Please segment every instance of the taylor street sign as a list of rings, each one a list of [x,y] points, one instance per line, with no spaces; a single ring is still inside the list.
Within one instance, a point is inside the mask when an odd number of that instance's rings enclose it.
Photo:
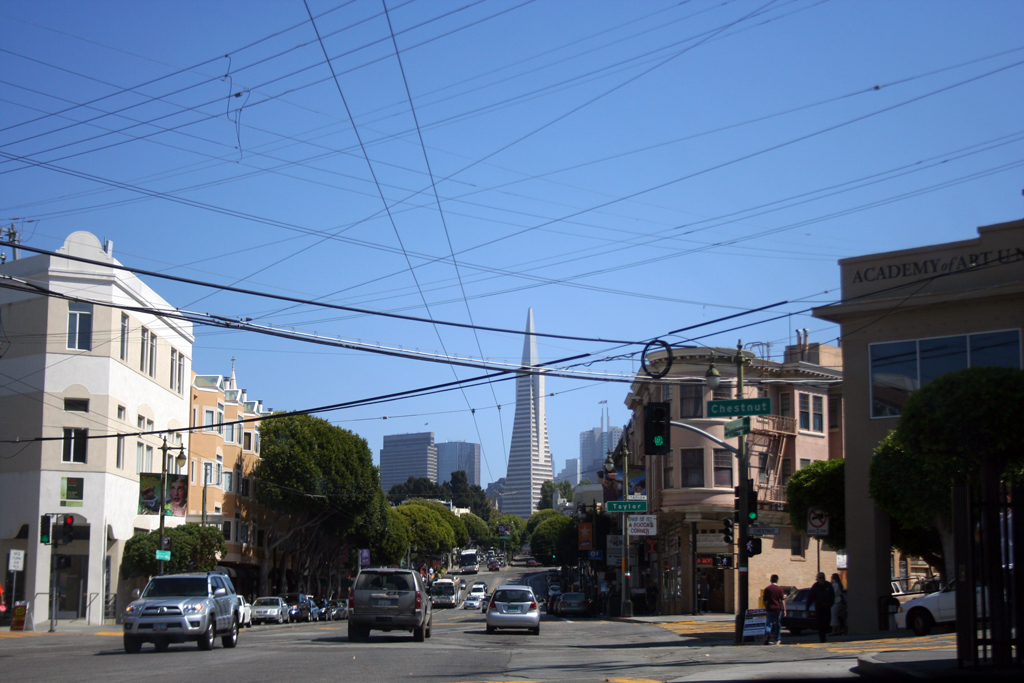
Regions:
[[[707,417],[734,417],[750,415],[765,415],[771,413],[771,397],[725,400],[711,400],[707,402]]]
[[[780,535],[780,527],[752,526],[748,528],[748,534],[761,536],[762,535]]]
[[[725,424],[725,438],[733,438],[750,433],[750,420],[749,415],[735,420],[734,420]]]
[[[610,501],[605,504],[606,510],[610,512],[647,512],[647,500],[641,501]]]
[[[156,560],[161,561],[169,561],[171,557],[171,551],[165,550],[156,550]]]

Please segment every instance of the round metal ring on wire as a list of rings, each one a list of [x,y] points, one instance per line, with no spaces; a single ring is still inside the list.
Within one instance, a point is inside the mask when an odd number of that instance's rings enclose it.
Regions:
[[[659,339],[655,339],[647,344],[644,348],[641,358],[641,368],[647,375],[653,379],[659,379],[667,375],[671,368],[673,362],[672,347],[666,342]],[[667,354],[666,363],[664,369],[656,373],[651,370],[647,362],[647,354],[653,345],[659,345],[663,347]]]

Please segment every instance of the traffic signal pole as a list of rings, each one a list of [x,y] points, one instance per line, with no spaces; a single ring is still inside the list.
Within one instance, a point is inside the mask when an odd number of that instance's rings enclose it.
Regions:
[[[747,545],[749,521],[749,495],[750,487],[746,434],[740,434],[738,438],[737,453],[741,492],[739,512],[738,557],[739,584],[738,607],[736,618],[734,643],[738,645],[743,643],[745,616],[749,606],[749,581]],[[738,343],[736,359],[737,375],[736,399],[744,399],[744,358],[742,350],[742,343]]]

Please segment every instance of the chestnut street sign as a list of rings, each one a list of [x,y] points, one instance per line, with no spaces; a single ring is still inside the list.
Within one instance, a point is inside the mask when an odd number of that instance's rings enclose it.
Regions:
[[[751,415],[766,415],[771,413],[771,401],[770,397],[726,400],[712,400],[707,402],[707,417],[737,417]]]

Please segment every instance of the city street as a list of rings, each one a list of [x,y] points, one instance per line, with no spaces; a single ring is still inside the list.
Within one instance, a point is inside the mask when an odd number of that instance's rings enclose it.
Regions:
[[[484,615],[475,610],[436,610],[432,638],[416,644],[408,634],[373,632],[368,643],[348,643],[346,622],[261,626],[243,630],[236,649],[224,649],[219,642],[212,652],[200,652],[194,644],[174,645],[161,654],[148,645],[137,655],[124,654],[118,628],[77,632],[22,634],[0,632],[0,657],[9,676],[39,682],[105,682],[144,672],[147,679],[187,679],[192,683],[221,683],[227,681],[294,681],[353,680],[370,683],[407,679],[461,682],[482,681],[699,681],[778,677],[853,678],[858,655],[885,650],[945,650],[955,645],[951,634],[920,638],[817,643],[812,635],[789,639],[785,646],[732,645],[732,624],[726,615],[662,617],[659,623],[594,619],[567,620],[543,614],[540,637],[521,632],[485,633]],[[468,584],[479,578],[492,586],[515,579],[523,570],[513,568],[466,577]],[[543,570],[528,570],[543,585]]]

